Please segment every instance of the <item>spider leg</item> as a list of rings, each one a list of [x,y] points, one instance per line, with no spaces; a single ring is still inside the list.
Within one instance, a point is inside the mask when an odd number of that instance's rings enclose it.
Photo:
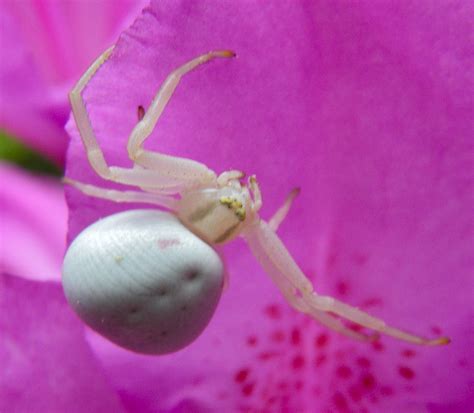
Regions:
[[[208,181],[215,182],[215,173],[202,164],[188,159],[156,154],[160,159],[159,166],[154,161],[149,169],[137,168],[128,168],[109,166],[106,162],[102,151],[95,136],[82,95],[84,89],[90,80],[111,55],[113,46],[101,54],[82,76],[69,95],[73,113],[83,143],[86,150],[89,162],[98,175],[105,179],[124,184],[138,186],[143,188],[164,189],[172,187],[183,187],[202,182],[208,183]],[[150,116],[146,117],[148,113],[153,114],[153,110],[149,109],[132,133],[130,140],[135,136],[146,138],[151,132],[154,123],[150,125]],[[152,125],[148,133],[144,137],[141,133]],[[147,162],[145,160],[142,165],[146,167]],[[144,154],[145,158],[149,155]]]
[[[384,321],[374,317],[356,308],[343,303],[331,297],[320,296],[314,291],[311,283],[306,277],[295,262],[282,242],[268,224],[261,220],[254,225],[247,227],[244,236],[251,250],[266,271],[276,283],[289,303],[296,308],[316,318],[323,312],[332,313],[365,327],[388,335],[407,342],[424,345],[439,345],[449,343],[449,339],[445,337],[434,339],[423,338],[386,325]],[[324,319],[326,323],[329,327],[328,319]],[[334,324],[329,326],[334,329]]]
[[[287,215],[295,198],[299,194],[300,190],[299,188],[293,188],[287,196],[284,202],[280,207],[274,214],[268,222],[269,226],[272,230],[276,232],[279,226],[283,221]]]
[[[176,201],[174,198],[158,194],[136,191],[121,191],[103,188],[83,183],[67,178],[63,178],[63,182],[72,186],[89,196],[121,203],[143,203],[161,206],[174,211],[176,208]]]
[[[226,50],[212,51],[197,57],[187,62],[170,73],[163,83],[160,88],[143,117],[137,124],[130,134],[127,147],[130,158],[137,164],[149,169],[157,171],[168,176],[172,176],[176,177],[180,180],[189,180],[202,182],[205,185],[215,183],[216,179],[215,173],[203,164],[193,160],[166,155],[143,149],[143,143],[150,135],[183,76],[197,67],[215,58],[227,58],[234,57],[236,53]]]

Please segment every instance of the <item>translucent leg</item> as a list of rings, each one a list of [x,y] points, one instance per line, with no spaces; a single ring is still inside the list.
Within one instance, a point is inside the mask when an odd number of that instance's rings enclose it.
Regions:
[[[179,67],[169,74],[156,95],[148,109],[141,120],[137,124],[130,135],[127,148],[128,148],[129,157],[137,164],[149,169],[158,171],[167,176],[174,176],[184,180],[188,179],[197,180],[207,186],[211,183],[215,183],[216,177],[213,171],[209,170],[204,164],[188,159],[174,157],[146,150],[142,148],[144,141],[148,138],[183,76],[200,65],[216,58],[228,58],[236,56],[234,52],[226,50],[212,51],[197,57]]]
[[[268,224],[271,229],[276,232],[279,226],[283,221],[287,215],[295,198],[299,194],[300,190],[299,188],[294,188],[287,196],[283,204],[274,214],[269,221]]]
[[[65,177],[62,181],[72,186],[89,196],[109,200],[114,202],[135,203],[143,203],[162,206],[174,211],[176,207],[176,199],[169,197],[163,195],[136,191],[121,191],[103,188],[79,182]]]
[[[404,341],[424,345],[439,345],[449,343],[449,339],[445,337],[434,339],[423,338],[386,325],[383,320],[373,317],[366,313],[332,298],[320,296],[315,293],[310,282],[299,268],[281,241],[266,222],[260,221],[257,225],[249,226],[244,236],[250,248],[263,267],[275,282],[291,305],[317,318],[321,312],[327,312],[335,314],[367,328],[378,331]]]
[[[148,157],[155,159],[154,155],[158,156],[160,160],[159,165],[153,160],[149,169],[135,168],[127,168],[108,166],[94,133],[82,95],[82,92],[90,80],[101,66],[112,54],[113,46],[104,52],[89,68],[80,79],[69,95],[74,117],[91,165],[98,175],[105,179],[111,180],[119,183],[157,189],[181,186],[190,186],[203,181],[206,183],[215,181],[216,177],[214,172],[210,170],[204,165],[194,161],[171,156],[156,154],[143,150],[144,161],[142,166],[146,166]],[[145,139],[147,135],[143,137],[140,133],[150,128],[150,117],[153,112],[153,102],[151,107],[145,115],[143,119],[139,121],[130,138],[131,143],[136,139]]]

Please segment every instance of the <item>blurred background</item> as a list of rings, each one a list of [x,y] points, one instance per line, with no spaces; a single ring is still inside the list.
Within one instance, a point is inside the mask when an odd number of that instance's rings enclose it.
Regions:
[[[29,274],[33,278],[48,279],[52,278],[59,279],[60,267],[64,250],[67,214],[60,179],[64,172],[68,138],[64,128],[70,113],[68,94],[74,83],[95,58],[107,47],[115,42],[120,32],[130,25],[147,2],[134,0],[40,0],[1,0],[0,5],[0,183],[0,270],[12,274]],[[25,259],[24,251],[29,253],[29,259]]]

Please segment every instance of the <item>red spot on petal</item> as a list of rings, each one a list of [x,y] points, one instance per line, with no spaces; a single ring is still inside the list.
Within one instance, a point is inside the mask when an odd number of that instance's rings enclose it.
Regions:
[[[440,327],[438,326],[433,326],[432,325],[431,330],[433,333],[433,334],[437,335],[441,335],[442,333],[442,331]]]
[[[338,410],[343,411],[348,409],[348,404],[346,399],[344,395],[340,392],[336,392],[333,396],[333,400],[334,404]]]
[[[320,354],[316,359],[315,363],[316,367],[319,367],[324,364],[327,360],[327,356],[324,354]]]
[[[291,364],[293,369],[298,370],[302,368],[304,366],[305,362],[303,355],[299,354],[292,359],[292,360]]]
[[[252,336],[248,336],[246,342],[249,347],[255,347],[258,341],[257,337],[253,335]]]
[[[242,391],[243,395],[247,397],[252,395],[253,391],[254,391],[255,383],[248,383],[242,387]]]
[[[345,365],[341,365],[336,368],[336,374],[339,378],[344,379],[348,379],[352,374],[352,370],[347,366]]]
[[[294,385],[295,390],[302,390],[304,386],[304,382],[300,380],[299,380],[295,382]]]
[[[382,386],[380,389],[381,394],[384,396],[389,396],[393,395],[394,391],[391,387],[387,386]]]
[[[368,307],[373,307],[381,305],[383,302],[380,298],[376,298],[375,297],[364,300],[361,304],[361,307],[367,308]]]
[[[329,336],[325,333],[320,333],[315,339],[315,345],[319,348],[323,348],[327,344],[329,340]]]
[[[380,352],[384,351],[385,347],[384,346],[381,342],[377,341],[373,341],[375,342],[372,342],[372,347],[375,351]]]
[[[339,281],[336,285],[336,289],[338,294],[342,296],[344,296],[348,294],[349,288],[347,283],[343,281]]]
[[[264,308],[264,314],[271,319],[277,320],[275,319],[281,319],[282,315],[282,312],[280,307],[276,304],[271,304],[273,305],[268,305],[268,306]]]
[[[271,333],[270,338],[272,341],[277,342],[279,343],[284,341],[285,337],[285,333],[281,330],[276,330]]]
[[[366,373],[368,374],[364,374],[361,378],[361,385],[367,390],[372,390],[375,386],[376,382],[375,377],[370,373]]]
[[[296,327],[294,327],[291,332],[291,343],[294,345],[299,345],[301,341],[301,334],[300,330]]]
[[[369,257],[365,254],[354,254],[353,257],[354,262],[358,265],[362,266],[363,265],[367,262],[368,258]]]
[[[368,358],[364,357],[358,357],[356,360],[357,365],[363,368],[369,368],[371,364],[370,360]]]
[[[246,380],[249,375],[250,371],[248,368],[244,368],[237,371],[234,376],[234,380],[238,383],[242,383]]]
[[[257,357],[261,360],[266,361],[273,358],[277,357],[280,353],[276,352],[266,351],[259,353]]]
[[[320,387],[318,386],[314,386],[316,387],[313,387],[312,391],[315,396],[320,396],[322,392]]]
[[[359,332],[363,330],[363,327],[361,325],[350,322],[346,323],[347,327],[351,330],[357,332]]]
[[[406,349],[401,352],[402,356],[406,357],[407,358],[411,358],[415,356],[416,354],[416,352],[414,350],[410,349]]]
[[[360,389],[358,386],[354,385],[349,388],[348,391],[350,398],[355,402],[359,402],[362,398],[362,394]]]
[[[278,386],[279,390],[283,391],[288,389],[289,385],[286,381],[282,381],[278,383]]]
[[[415,374],[413,370],[409,367],[405,366],[399,366],[398,369],[399,374],[405,379],[410,380],[414,378]]]

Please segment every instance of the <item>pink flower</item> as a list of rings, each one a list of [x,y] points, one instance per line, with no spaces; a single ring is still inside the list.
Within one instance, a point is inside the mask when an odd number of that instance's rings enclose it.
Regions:
[[[472,410],[474,400],[469,390],[473,343],[468,329],[472,318],[472,137],[472,53],[468,41],[473,11],[463,2],[449,5],[424,3],[393,5],[369,2],[348,5],[304,3],[234,3],[157,1],[122,35],[112,58],[103,66],[84,93],[94,129],[110,164],[130,166],[125,150],[127,137],[137,119],[137,106],[148,105],[157,87],[172,68],[209,49],[229,48],[238,52],[237,60],[216,62],[185,77],[146,146],[151,149],[199,160],[219,172],[235,167],[257,175],[265,196],[262,217],[268,218],[290,189],[298,185],[303,191],[278,233],[319,292],[334,295],[402,327],[427,335],[447,334],[453,341],[449,346],[437,348],[414,347],[387,338],[370,346],[341,337],[290,310],[242,241],[234,242],[225,249],[231,281],[208,328],[193,344],[179,353],[158,357],[140,356],[120,349],[90,331],[86,336],[99,366],[83,343],[79,330],[53,284],[39,285],[4,277],[0,298],[1,310],[19,302],[25,310],[0,322],[10,345],[1,347],[0,362],[18,357],[0,387],[0,398],[9,407],[20,393],[25,412],[35,399],[54,412],[65,406],[77,411],[119,411],[117,399],[126,412],[459,412]],[[88,198],[69,188],[70,238],[99,217],[131,207]],[[72,140],[68,157],[68,176],[86,182],[113,187],[96,177],[89,165],[73,122],[68,125]],[[41,380],[31,380],[35,392],[29,400],[21,385],[30,370]],[[80,405],[77,395],[95,392]],[[36,331],[42,346],[30,345]],[[52,302],[40,315],[34,310]],[[41,315],[48,323],[35,323]],[[39,334],[50,329],[51,335]]]
[[[2,183],[2,188],[0,192],[0,219],[1,223],[0,256],[0,272],[17,275],[38,280],[51,280],[60,281],[60,275],[66,244],[67,218],[67,209],[64,197],[64,193],[61,183],[55,179],[44,177],[36,177],[17,168],[4,163],[0,163],[0,179]]]
[[[69,112],[69,105],[67,94],[73,83],[88,66],[93,58],[104,48],[115,41],[120,29],[131,23],[131,19],[145,4],[144,0],[138,2],[130,0],[85,2],[77,1],[33,0],[3,0],[0,9],[0,128],[6,130],[59,164],[63,164],[68,138],[64,130]]]

